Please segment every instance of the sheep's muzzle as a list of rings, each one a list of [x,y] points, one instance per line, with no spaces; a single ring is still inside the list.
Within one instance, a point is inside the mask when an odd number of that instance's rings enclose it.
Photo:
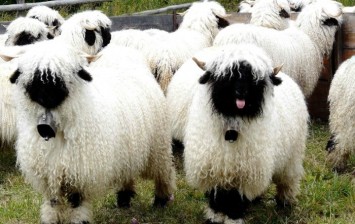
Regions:
[[[55,121],[54,121],[52,113],[48,110],[46,110],[45,113],[40,116],[38,122],[37,128],[38,132],[42,138],[43,137],[47,142],[50,138],[55,137],[56,131]]]

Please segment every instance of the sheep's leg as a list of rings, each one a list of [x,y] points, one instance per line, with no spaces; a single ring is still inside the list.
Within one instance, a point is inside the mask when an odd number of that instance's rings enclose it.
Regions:
[[[70,224],[87,224],[91,223],[92,218],[92,214],[91,203],[90,203],[86,200],[84,198],[82,194],[78,192],[68,193],[67,199],[70,207],[68,209],[68,214],[70,222]]]
[[[277,189],[276,201],[278,205],[283,207],[288,206],[293,204],[297,201],[296,197],[298,194],[300,190],[300,182],[303,176],[304,171],[302,163],[302,158],[296,157],[294,157],[294,160],[288,162],[285,168],[281,174],[273,178],[276,185]]]
[[[327,159],[328,163],[330,163],[333,168],[334,171],[338,172],[342,172],[346,169],[347,163],[350,157],[350,151],[348,150],[337,147],[335,149],[328,154]]]
[[[41,208],[41,224],[58,224],[61,222],[60,217],[61,216],[60,207],[61,202],[59,200],[55,199],[46,199],[42,205]]]
[[[131,180],[129,182],[124,184],[123,188],[119,191],[117,193],[117,206],[121,208],[129,208],[130,206],[131,199],[135,196],[134,182],[135,181]]]
[[[176,178],[175,173],[175,169],[173,163],[171,145],[170,141],[166,141],[165,145],[159,144],[166,147],[160,147],[152,151],[151,155],[150,155],[146,173],[143,175],[154,180],[155,184],[155,194],[154,207],[164,207],[168,201],[172,199],[173,193],[176,188],[175,179]]]
[[[235,189],[226,190],[221,188],[216,187],[216,188],[206,193],[209,202],[209,206],[206,210],[207,223],[219,223],[238,224],[243,223],[243,217],[244,219],[246,209],[250,201],[246,198],[240,195],[239,191]]]

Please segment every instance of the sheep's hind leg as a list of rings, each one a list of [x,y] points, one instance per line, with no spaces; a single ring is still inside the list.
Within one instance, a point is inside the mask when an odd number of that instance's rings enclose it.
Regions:
[[[134,188],[134,181],[132,180],[131,179],[128,183],[124,184],[123,188],[119,191],[117,193],[117,206],[120,208],[129,208],[131,204],[131,200],[135,195],[136,194]]]
[[[240,195],[239,191],[235,189],[231,189],[227,190],[217,187],[206,193],[206,198],[207,196],[209,202],[209,206],[206,210],[206,216],[207,220],[206,223],[216,223],[235,224],[239,224],[243,223],[243,217],[244,219],[246,209],[250,202],[247,198]]]
[[[67,199],[70,207],[68,209],[70,224],[90,224],[92,219],[93,214],[92,213],[91,205],[88,201],[84,199],[83,195],[77,192],[72,193],[68,194]]]

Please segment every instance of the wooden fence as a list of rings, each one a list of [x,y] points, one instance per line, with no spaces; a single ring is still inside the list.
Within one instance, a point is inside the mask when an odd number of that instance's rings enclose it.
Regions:
[[[327,98],[331,80],[335,72],[341,63],[355,54],[355,13],[345,13],[343,23],[336,35],[333,51],[330,58],[324,58],[324,67],[318,83],[312,95],[308,100],[308,106],[311,117],[316,119],[327,120],[329,115]],[[111,17],[113,22],[112,31],[130,28],[135,28],[144,29],[155,28],[169,31],[173,31],[177,29],[182,19],[177,13],[167,15],[133,16],[125,16]],[[232,23],[249,23],[250,19],[250,13],[232,13],[228,19]],[[296,13],[292,13],[291,18],[295,19],[298,14]],[[0,27],[0,33],[5,32],[4,28]],[[9,24],[6,22],[2,22],[2,24]]]

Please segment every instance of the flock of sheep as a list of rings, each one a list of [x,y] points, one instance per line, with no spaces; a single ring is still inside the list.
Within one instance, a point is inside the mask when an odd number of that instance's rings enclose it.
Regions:
[[[310,96],[316,85],[323,65],[323,59],[331,53],[336,31],[342,23],[343,5],[333,0],[248,0],[240,3],[240,12],[251,12],[250,24],[229,24],[224,6],[214,1],[195,2],[184,14],[180,27],[172,33],[156,29],[144,30],[130,29],[111,32],[111,20],[100,11],[93,10],[77,13],[65,20],[58,12],[44,6],[32,8],[25,17],[18,18],[9,24],[6,33],[0,37],[0,101],[0,142],[16,146],[17,163],[27,182],[44,195],[44,201],[41,210],[41,223],[67,223],[84,224],[93,222],[92,199],[114,188],[117,193],[117,206],[128,207],[135,194],[134,182],[138,175],[155,181],[154,206],[164,206],[172,199],[176,186],[171,142],[174,138],[184,144],[184,169],[187,181],[191,186],[206,192],[208,205],[205,211],[206,223],[221,223],[230,224],[243,223],[247,204],[265,192],[272,182],[277,186],[276,201],[283,206],[295,203],[300,189],[300,182],[304,174],[303,163],[308,133],[309,116],[305,99]],[[351,153],[355,151],[355,80],[352,74],[355,69],[355,59],[351,58],[342,64],[333,79],[329,95],[331,137],[328,143],[329,160],[335,169],[343,169]],[[291,9],[300,11],[296,21],[289,20]]]

